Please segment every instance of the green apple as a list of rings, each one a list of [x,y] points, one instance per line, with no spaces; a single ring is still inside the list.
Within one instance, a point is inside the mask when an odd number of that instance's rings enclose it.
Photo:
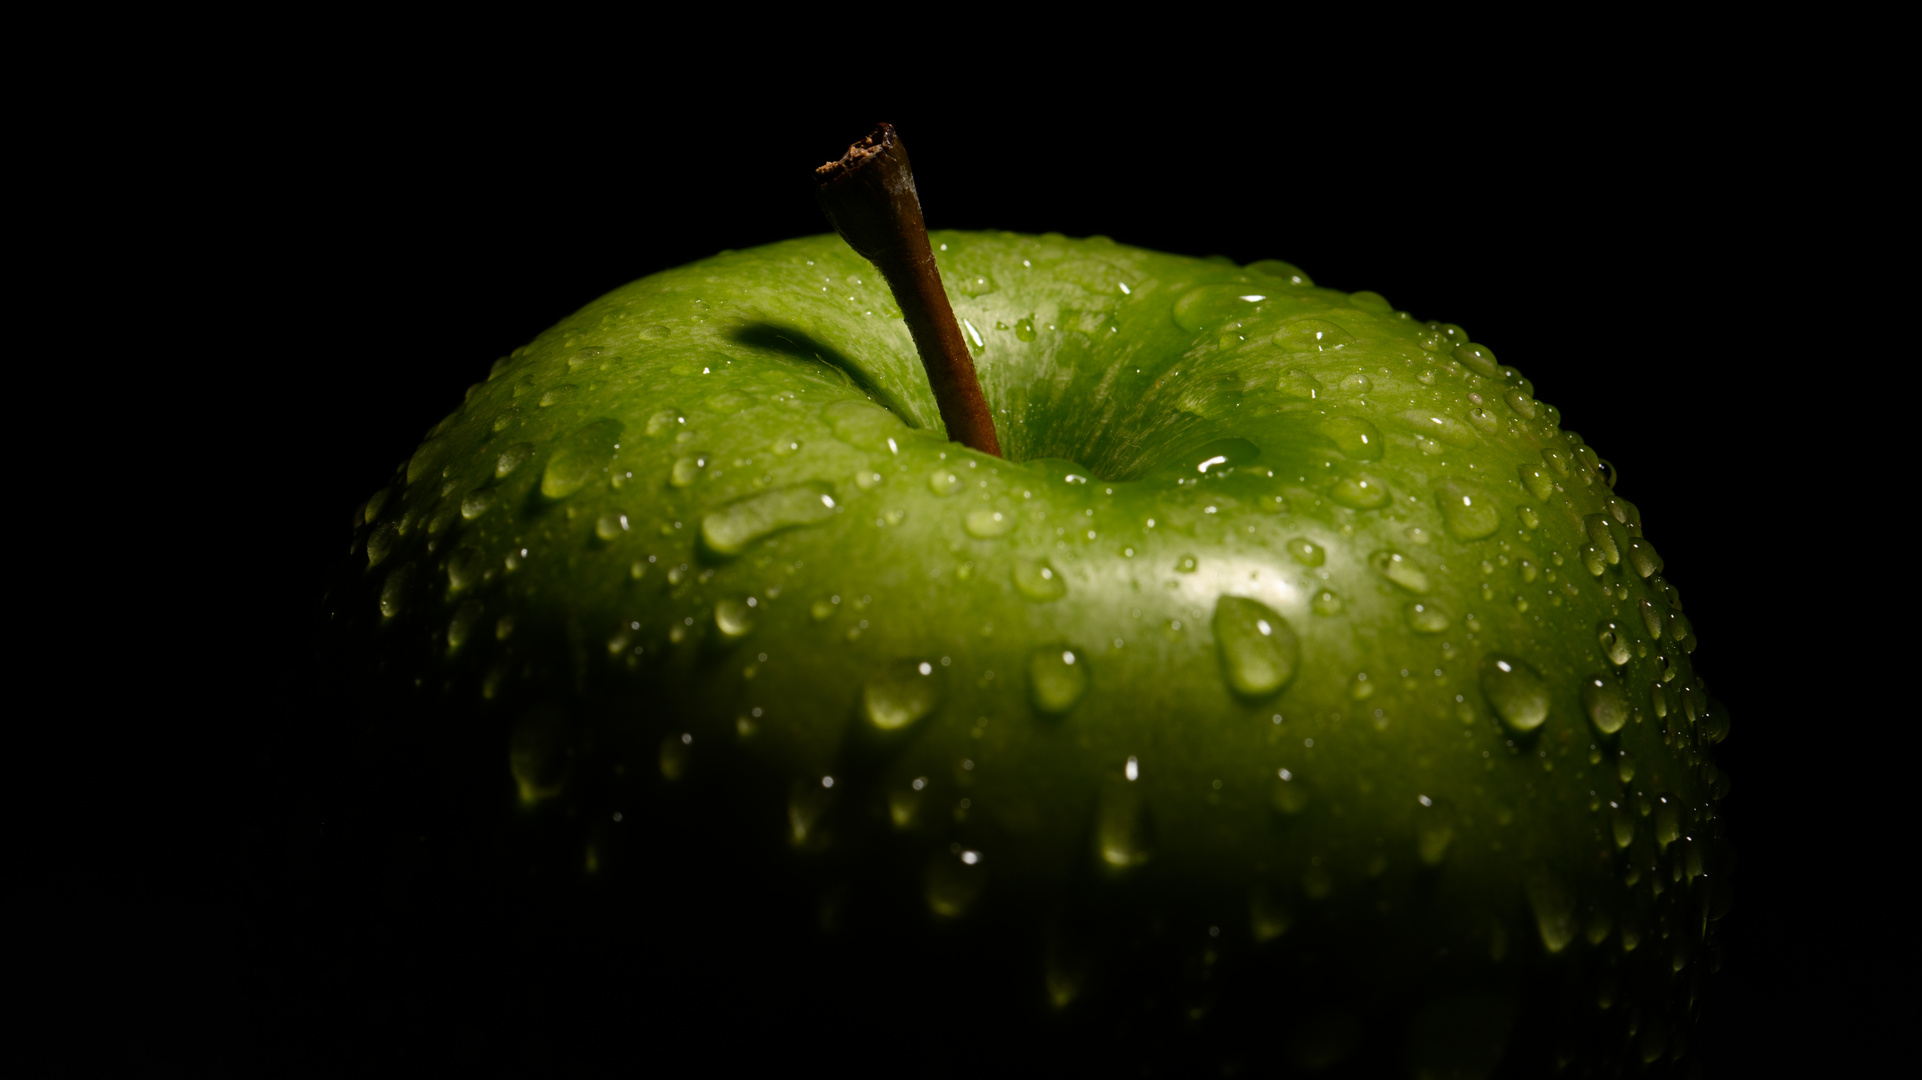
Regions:
[[[1284,262],[1235,265],[1050,234],[934,232],[935,251],[1006,458],[949,443],[905,325],[879,274],[834,235],[727,253],[615,289],[500,361],[357,515],[353,567],[329,601],[348,656],[439,703],[429,741],[472,770],[473,819],[537,833],[579,877],[649,880],[652,813],[679,788],[699,787],[743,824],[713,841],[766,837],[789,857],[743,842],[716,852],[822,885],[822,922],[863,904],[897,934],[964,935],[977,923],[1017,946],[988,973],[1020,1009],[1206,1030],[1225,1060],[1456,1076],[1681,1057],[1728,894],[1716,801],[1727,788],[1708,751],[1728,730],[1689,662],[1696,638],[1635,506],[1613,492],[1613,471],[1518,374],[1454,325],[1419,321],[1372,292],[1332,292]]]

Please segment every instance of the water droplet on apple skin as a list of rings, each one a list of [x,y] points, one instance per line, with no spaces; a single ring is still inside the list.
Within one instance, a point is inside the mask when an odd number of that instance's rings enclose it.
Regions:
[[[1030,655],[1028,667],[1031,706],[1040,714],[1051,717],[1061,716],[1074,708],[1086,693],[1090,681],[1089,666],[1085,651],[1071,646],[1043,646]]]
[[[1480,683],[1485,699],[1509,729],[1518,733],[1532,732],[1548,718],[1550,707],[1550,696],[1547,682],[1533,666],[1512,655],[1495,653],[1484,657],[1481,666]]]
[[[1266,605],[1248,598],[1224,595],[1217,599],[1212,624],[1224,677],[1235,694],[1250,700],[1260,700],[1278,693],[1292,681],[1300,667],[1300,642],[1293,630],[1282,616]]]
[[[861,699],[862,714],[872,728],[885,734],[906,729],[934,713],[946,699],[946,670],[936,663],[923,659],[904,659],[891,662],[872,673],[863,685]]]

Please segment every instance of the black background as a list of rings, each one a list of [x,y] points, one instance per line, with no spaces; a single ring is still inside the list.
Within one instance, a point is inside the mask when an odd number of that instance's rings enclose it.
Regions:
[[[139,961],[121,1000],[150,1000],[190,981],[207,989],[146,1011],[148,1044],[196,1059],[241,1055],[249,1001],[273,981],[258,965],[256,775],[282,703],[301,694],[301,649],[326,568],[347,549],[349,515],[497,358],[612,286],[710,253],[823,231],[808,172],[885,118],[910,146],[929,225],[1091,235],[1185,254],[1291,260],[1326,287],[1376,290],[1417,317],[1457,322],[1516,368],[1621,472],[1619,491],[1638,505],[1702,640],[1696,663],[1733,716],[1733,736],[1715,752],[1735,782],[1725,807],[1740,858],[1722,973],[1700,1042],[1715,1075],[1846,1045],[1857,1025],[1878,1023],[1864,988],[1839,974],[1866,942],[1834,920],[1847,862],[1811,815],[1833,790],[1811,776],[1805,743],[1817,691],[1785,667],[1784,507],[1817,481],[1773,431],[1796,338],[1780,332],[1784,297],[1834,267],[1815,216],[1797,211],[1809,173],[1783,165],[1778,148],[1812,138],[1820,117],[1763,93],[1759,80],[1648,80],[1646,68],[1577,90],[1538,72],[1460,92],[1443,80],[1386,94],[1345,87],[1148,92],[1141,77],[1045,91],[1015,81],[854,92],[777,79],[723,108],[698,80],[535,96],[506,85],[357,84],[351,78],[257,102],[230,88],[205,96],[174,185],[125,191],[145,225],[124,243],[134,268],[166,283],[156,331],[174,342],[170,414],[190,417],[185,453],[221,477],[221,496],[162,499],[186,559],[219,548],[222,582],[181,601],[196,631],[197,720],[150,737],[219,780],[174,791],[181,809],[128,845],[128,866],[181,903],[126,915]]]

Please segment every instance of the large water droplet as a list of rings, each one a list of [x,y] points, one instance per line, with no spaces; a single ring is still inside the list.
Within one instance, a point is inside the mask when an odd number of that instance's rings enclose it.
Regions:
[[[1550,701],[1547,683],[1536,669],[1518,658],[1502,654],[1491,654],[1482,660],[1480,681],[1484,696],[1490,705],[1509,727],[1518,732],[1532,731],[1545,721],[1549,713]]]
[[[1265,259],[1253,262],[1244,267],[1247,271],[1278,279],[1291,285],[1302,286],[1312,286],[1313,282],[1308,275],[1292,264],[1279,260]]]
[[[1333,442],[1343,455],[1353,460],[1366,461],[1378,460],[1384,455],[1385,443],[1381,433],[1375,425],[1358,417],[1337,415],[1324,420],[1319,426],[1319,431]]]
[[[1277,389],[1284,396],[1302,399],[1319,399],[1322,392],[1321,383],[1311,374],[1299,368],[1292,368],[1283,372],[1278,380]]]
[[[446,567],[451,588],[456,591],[464,589],[479,580],[487,563],[486,554],[471,546],[462,546],[449,557]]]
[[[1477,486],[1459,479],[1447,478],[1435,484],[1434,497],[1443,515],[1445,527],[1458,540],[1469,541],[1485,538],[1496,532],[1500,524],[1500,515],[1493,498]]]
[[[971,909],[983,890],[987,872],[980,852],[972,849],[935,855],[931,858],[924,873],[924,896],[932,913],[942,918],[960,918]]]
[[[1419,595],[1426,594],[1431,586],[1427,574],[1400,553],[1389,551],[1377,551],[1370,556],[1371,565],[1385,578],[1404,589]]]
[[[1528,492],[1537,499],[1546,500],[1554,493],[1554,482],[1547,470],[1541,467],[1523,463],[1518,469],[1521,482]]]
[[[979,539],[993,539],[1007,535],[1016,525],[1015,515],[1011,512],[998,511],[988,507],[978,507],[968,513],[964,521],[964,528],[969,535]]]
[[[964,483],[956,471],[944,465],[933,470],[928,477],[928,487],[936,496],[949,496],[957,493],[964,487]]]
[[[534,448],[530,443],[520,442],[507,447],[498,455],[494,471],[496,478],[503,478],[511,474],[533,454]]]
[[[1466,367],[1478,374],[1488,378],[1500,378],[1500,367],[1492,351],[1480,344],[1469,343],[1456,346],[1451,354]]]
[[[1630,709],[1625,695],[1614,681],[1604,676],[1592,676],[1584,681],[1582,694],[1585,711],[1597,731],[1604,735],[1613,735],[1621,729],[1629,717]]]
[[[382,523],[371,532],[367,540],[366,551],[370,566],[378,564],[389,554],[398,531],[396,523],[392,521]]]
[[[1337,480],[1329,492],[1329,497],[1338,504],[1353,509],[1377,509],[1387,504],[1390,498],[1389,490],[1385,482],[1378,477],[1367,473],[1357,472]]]
[[[1424,634],[1434,634],[1443,632],[1448,628],[1451,622],[1450,616],[1432,603],[1415,602],[1406,605],[1404,611],[1407,624],[1414,632]]]
[[[1622,527],[1605,514],[1595,513],[1584,516],[1585,530],[1594,546],[1603,556],[1609,565],[1618,565],[1621,560],[1621,553],[1615,533]],[[1626,540],[1625,534],[1621,539]]]
[[[1083,697],[1089,682],[1088,663],[1084,652],[1071,647],[1055,646],[1037,649],[1029,658],[1030,700],[1036,710],[1047,715],[1060,715],[1072,708]]]
[[[1112,775],[1103,782],[1098,804],[1095,834],[1097,856],[1103,865],[1115,871],[1125,871],[1142,865],[1151,858],[1153,845],[1152,826],[1140,784],[1132,779]]]
[[[755,608],[737,598],[725,598],[716,603],[713,614],[716,627],[725,639],[738,639],[745,636],[753,630],[756,624]]]
[[[1417,818],[1417,848],[1420,861],[1427,866],[1436,866],[1443,862],[1454,837],[1454,812],[1445,802],[1424,795],[1418,797],[1421,808]]]
[[[463,519],[472,520],[482,515],[491,507],[493,500],[493,493],[491,489],[481,489],[470,493],[463,498],[460,507],[460,512]]]
[[[577,429],[560,442],[543,471],[540,490],[546,498],[559,499],[572,495],[605,472],[624,427],[618,420],[600,419]]]
[[[613,541],[629,530],[630,524],[625,514],[616,511],[601,515],[596,522],[596,536],[603,541]]]
[[[1065,581],[1048,560],[1017,559],[1012,567],[1011,578],[1018,592],[1028,599],[1041,602],[1053,601],[1064,595],[1067,590]]]
[[[1203,285],[1187,291],[1173,303],[1171,315],[1177,325],[1190,332],[1197,332],[1229,319],[1255,314],[1257,307],[1267,297],[1258,291],[1250,292],[1257,286],[1247,283]]]
[[[945,698],[945,669],[931,661],[908,659],[889,663],[874,673],[863,686],[862,710],[869,723],[879,730],[890,732],[906,728],[934,712]]]
[[[566,715],[552,706],[540,706],[525,712],[517,721],[510,736],[509,763],[523,803],[531,804],[558,794],[566,784],[571,768],[572,755]]]
[[[1292,680],[1300,665],[1300,648],[1297,636],[1282,617],[1266,605],[1251,599],[1224,595],[1217,600],[1212,626],[1225,676],[1235,693],[1247,698],[1262,698],[1280,691]]]
[[[409,562],[398,567],[389,573],[383,585],[379,600],[380,611],[384,617],[394,617],[402,611],[411,588],[414,566]]]
[[[1525,881],[1525,888],[1541,939],[1549,954],[1559,953],[1573,940],[1579,930],[1573,898],[1564,884],[1547,870],[1537,869],[1529,874]]]
[[[1429,410],[1410,410],[1399,413],[1396,418],[1399,423],[1410,430],[1453,446],[1468,448],[1479,445],[1479,439],[1473,429],[1464,421]]]
[[[700,527],[702,541],[711,552],[724,555],[738,554],[753,543],[784,529],[819,523],[833,516],[837,507],[826,482],[811,482],[764,491],[733,502],[703,516]]]
[[[459,607],[450,621],[447,632],[448,647],[450,651],[458,651],[469,637],[483,614],[482,606],[476,601],[468,600]]]
[[[1618,667],[1627,664],[1632,657],[1628,634],[1614,621],[1603,621],[1597,628],[1598,639],[1604,653],[1610,662]]]
[[[1325,551],[1322,547],[1303,537],[1296,537],[1286,542],[1287,549],[1296,560],[1305,566],[1316,567],[1323,565],[1325,561]]]
[[[1272,341],[1291,352],[1330,352],[1341,349],[1355,342],[1355,337],[1334,322],[1316,318],[1296,318],[1288,321],[1275,333]]]
[[[862,449],[894,453],[899,445],[894,441],[906,436],[906,428],[900,418],[885,408],[866,401],[840,401],[823,408],[822,415],[829,424],[835,436],[842,441]]]
[[[1306,783],[1298,774],[1287,768],[1282,768],[1277,771],[1276,779],[1270,790],[1270,800],[1273,806],[1282,813],[1291,815],[1300,813],[1310,802],[1310,792]]]
[[[1645,538],[1636,537],[1628,540],[1627,555],[1630,564],[1640,577],[1647,578],[1662,571],[1664,562]]]

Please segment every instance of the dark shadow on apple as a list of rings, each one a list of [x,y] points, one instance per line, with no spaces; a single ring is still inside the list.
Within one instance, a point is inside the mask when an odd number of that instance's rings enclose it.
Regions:
[[[728,338],[739,344],[776,353],[809,366],[819,364],[834,370],[853,387],[893,413],[910,428],[920,427],[910,412],[903,407],[894,394],[876,382],[846,355],[800,329],[786,324],[756,321],[742,324],[729,331]]]

